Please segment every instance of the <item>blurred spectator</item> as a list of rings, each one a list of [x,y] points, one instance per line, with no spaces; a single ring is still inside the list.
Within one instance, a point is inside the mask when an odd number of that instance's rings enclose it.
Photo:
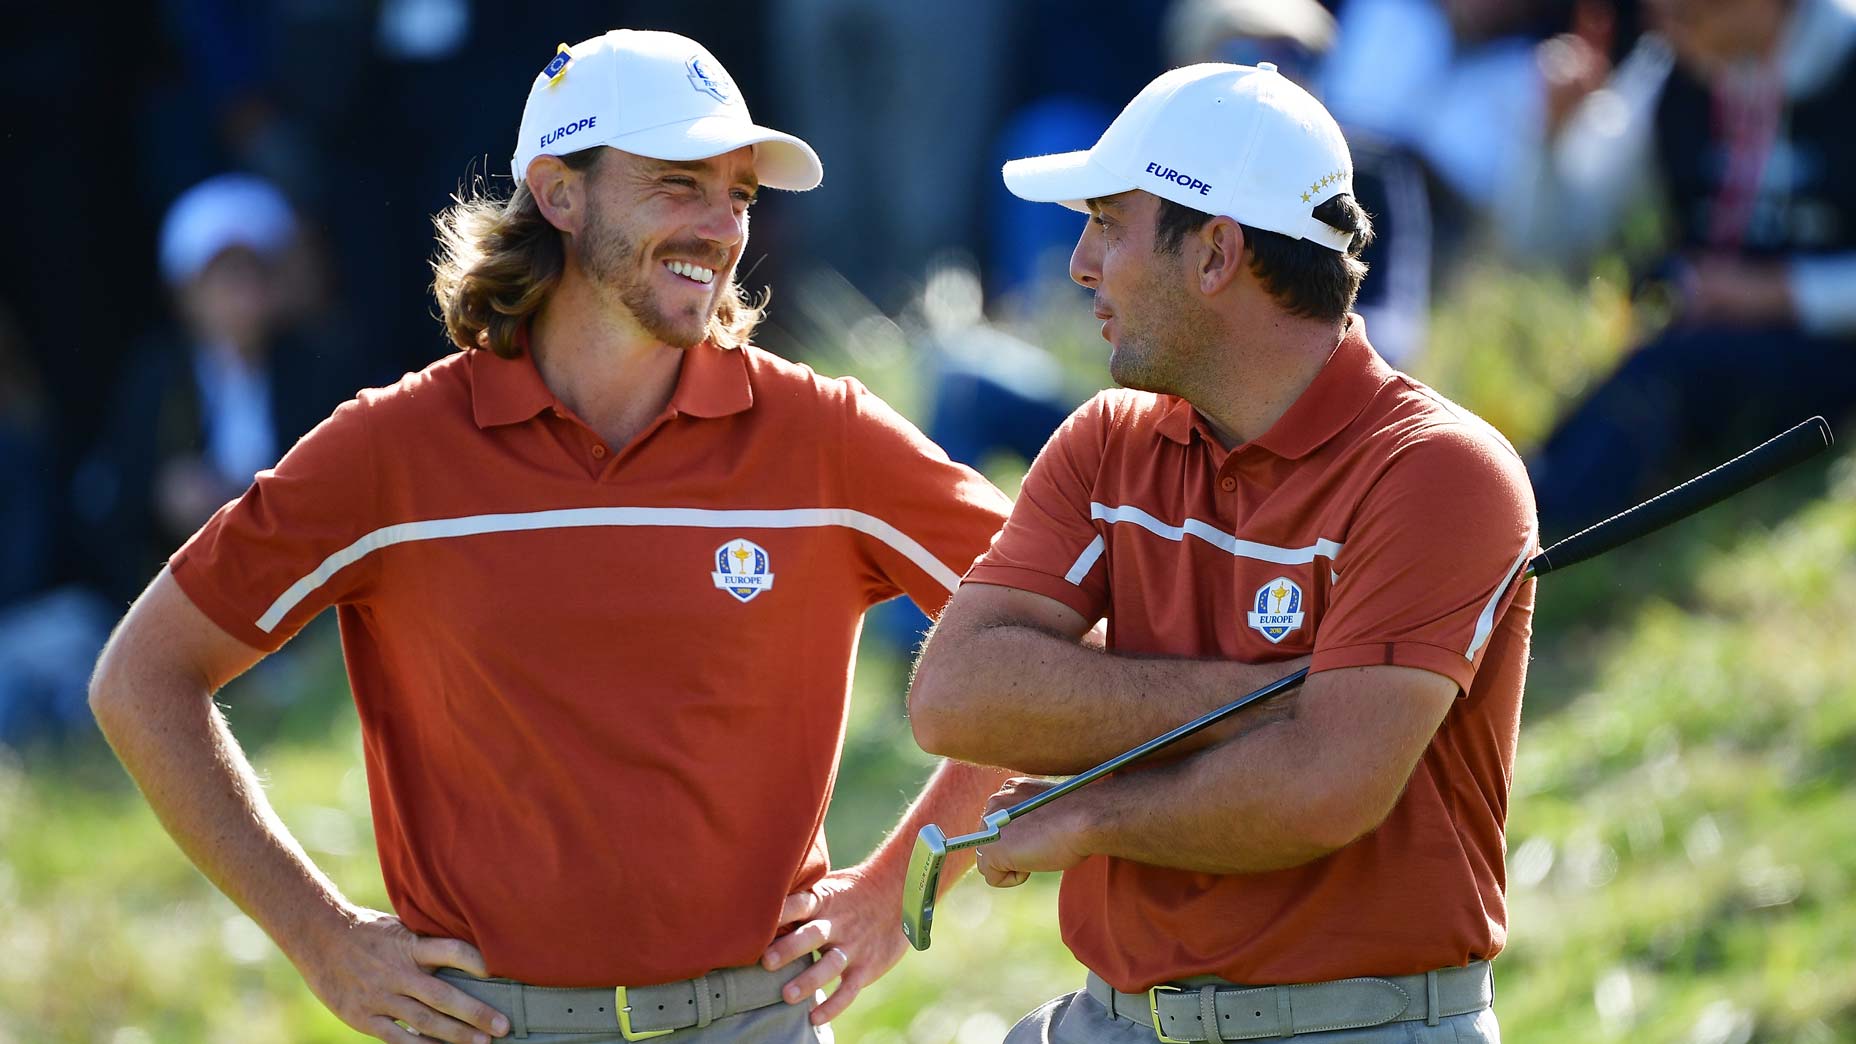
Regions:
[[[62,514],[53,460],[48,404],[12,313],[0,311],[0,485],[7,493],[0,501],[0,516],[7,538],[0,556],[0,747],[13,747],[58,734],[74,723],[88,721],[84,688],[90,667],[100,649],[112,617],[98,596],[77,588],[49,589],[55,522]]]
[[[783,109],[831,165],[829,191],[794,198],[791,231],[803,256],[832,266],[885,309],[897,309],[921,281],[924,261],[940,251],[972,243],[983,176],[973,159],[984,155],[1003,101],[1003,78],[1013,57],[1008,50],[1012,6],[991,0],[940,0],[930,3],[870,3],[865,0],[774,0],[769,40],[786,69],[776,83]]]
[[[1041,313],[1055,296],[1070,301],[1079,290],[1064,273],[1079,230],[1079,216],[1064,208],[1030,205],[1006,192],[1000,179],[991,179],[999,183],[991,189],[987,281],[995,297],[1012,315],[1029,316]],[[1032,100],[1011,114],[1000,130],[993,156],[985,172],[998,170],[1007,159],[1019,156],[1054,154],[1089,148],[1117,113],[1115,109],[1076,95],[1057,94]]]
[[[996,454],[1006,454],[1028,463],[1087,392],[1066,379],[1062,366],[1045,350],[987,322],[983,311],[981,281],[977,273],[958,263],[939,265],[928,277],[917,319],[911,332],[916,347],[935,369],[933,401],[927,432],[953,459],[982,471]]]
[[[345,5],[252,4],[238,0],[160,0],[151,6],[159,19],[158,36],[148,44],[159,57],[158,76],[134,101],[138,108],[139,160],[137,189],[155,206],[213,171],[233,167],[255,171],[295,194],[314,190],[319,158],[300,117],[277,98],[275,71],[281,57],[298,50],[290,32],[301,18],[300,7]],[[317,59],[332,93],[341,94],[343,69],[366,51],[351,47],[320,52]]]
[[[987,321],[981,278],[965,259],[944,254],[927,273],[918,302],[901,317],[900,324],[934,388],[925,432],[954,460],[985,472],[1002,456],[1028,463],[1088,391],[1083,385],[1095,375],[1069,376],[1051,353]],[[871,608],[864,634],[910,661],[932,622],[911,600],[899,598]]]
[[[1424,338],[1430,304],[1432,257],[1432,216],[1424,169],[1409,150],[1367,131],[1348,128],[1348,141],[1354,168],[1355,197],[1372,217],[1376,236],[1361,257],[1371,270],[1354,308],[1367,320],[1376,350],[1393,365],[1408,369]],[[1333,16],[1315,0],[1176,0],[1166,24],[1167,48],[1172,66],[1212,61],[1246,65],[1273,62],[1282,74],[1320,97],[1319,67],[1334,44],[1337,28]]]
[[[1432,199],[1440,256],[1449,256],[1475,226],[1505,203],[1503,193],[1532,161],[1547,102],[1536,43],[1567,27],[1578,11],[1612,10],[1608,0],[1349,0],[1340,7],[1337,37],[1321,73],[1324,101],[1352,140],[1363,134],[1422,158],[1440,190]],[[1374,326],[1376,345],[1383,332]]]
[[[254,473],[271,465],[289,445],[358,388],[360,370],[338,338],[313,338],[305,328],[285,326],[291,304],[302,307],[303,277],[284,283],[278,274],[300,263],[297,221],[288,203],[271,184],[248,174],[214,176],[186,192],[171,207],[161,229],[159,256],[162,275],[173,294],[178,327],[151,336],[140,343],[118,385],[111,419],[94,451],[79,470],[74,497],[97,581],[112,598],[125,601],[139,591],[174,547],[250,483]]]
[[[104,398],[93,390],[100,374],[114,374],[121,352],[159,301],[152,287],[148,252],[133,247],[151,240],[155,221],[143,206],[136,99],[148,88],[149,69],[158,54],[150,4],[9,4],[6,33],[0,33],[0,98],[6,102],[5,162],[0,164],[0,191],[17,202],[9,211],[8,238],[15,247],[0,254],[0,284],[42,388],[55,485],[62,489],[78,453],[105,412]],[[52,577],[60,573],[66,549],[60,546]]]
[[[6,606],[36,592],[48,579],[47,570],[52,560],[54,518],[58,515],[50,413],[41,380],[26,349],[20,329],[10,310],[0,310],[0,488],[7,492],[0,504],[0,523],[8,537],[0,549],[0,606]]]
[[[984,173],[996,172],[1006,160],[1017,157],[1088,149],[1131,96],[1148,82],[1164,60],[1160,33],[1167,6],[1159,3],[1128,4],[1119,0],[1021,0],[1014,8],[1008,96],[1016,99],[996,132]],[[1081,291],[1064,275],[1080,226],[1080,217],[1061,208],[1030,205],[1010,194],[998,177],[981,177],[970,166],[962,176],[986,183],[985,230],[988,296],[1015,316],[1039,314],[1052,294],[1063,296],[1061,306],[1067,310]]]
[[[1836,420],[1856,409],[1856,181],[1856,142],[1847,131],[1856,102],[1856,12],[1837,0],[1659,0],[1651,8],[1658,34],[1646,36],[1605,85],[1571,109],[1531,184],[1519,193],[1511,233],[1516,248],[1565,258],[1603,242],[1628,204],[1658,186],[1669,210],[1667,257],[1657,272],[1675,310],[1675,322],[1635,352],[1555,429],[1531,464],[1545,536],[1565,536],[1725,454],[1818,412]]]

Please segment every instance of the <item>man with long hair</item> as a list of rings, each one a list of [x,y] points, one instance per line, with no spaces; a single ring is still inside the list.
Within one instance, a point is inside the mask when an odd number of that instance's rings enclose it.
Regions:
[[[892,838],[861,865],[831,872],[822,826],[844,732],[852,661],[862,611],[900,593],[937,610],[1005,517],[1006,500],[853,380],[828,380],[749,345],[759,314],[734,281],[760,188],[811,189],[823,172],[804,141],[754,124],[726,70],[696,42],[671,34],[619,30],[560,51],[534,80],[518,137],[509,199],[467,198],[440,216],[434,292],[459,353],[346,403],[188,541],[132,608],[101,658],[90,697],[100,723],[164,824],[199,867],[270,934],[343,1022],[381,1039],[604,1041],[674,1033],[678,1042],[829,1040],[824,1024],[902,955],[898,906],[909,844],[921,822],[974,815],[1001,777],[966,765],[940,769]],[[363,733],[378,845],[394,916],[354,905],[314,866],[272,811],[211,694],[334,604]]]
[[[1071,278],[1092,291],[1118,389],[1101,393],[1066,420],[1032,466],[1007,526],[952,600],[922,654],[911,697],[912,725],[926,750],[1045,774],[1080,771],[1300,667],[1311,671],[1298,694],[1256,706],[1195,740],[1191,752],[1129,769],[1006,827],[979,859],[989,884],[1013,886],[1035,871],[1062,871],[1062,938],[1090,972],[1087,988],[1039,1008],[1006,1038],[1011,1044],[1278,1039],[1361,1042],[1427,1039],[1417,1020],[1452,1040],[1497,1041],[1488,964],[1504,943],[1503,828],[1531,623],[1532,583],[1516,579],[1534,545],[1533,504],[1521,460],[1494,429],[1384,363],[1352,307],[1366,268],[1356,258],[1372,227],[1352,195],[1353,164],[1338,126],[1317,101],[1270,65],[1201,64],[1166,72],[1130,102],[1091,150],[1007,163],[1006,186],[1025,199],[1063,203],[1090,215],[1071,258]],[[992,800],[996,809],[1027,798],[1052,784],[1016,778]],[[1106,618],[1106,651],[1080,640]]]

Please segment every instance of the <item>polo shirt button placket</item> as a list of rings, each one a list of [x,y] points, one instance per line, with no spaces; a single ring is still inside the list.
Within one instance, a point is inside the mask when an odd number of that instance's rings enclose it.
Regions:
[[[1238,486],[1234,477],[1226,476],[1220,479],[1219,484],[1220,489],[1227,493],[1234,492]]]
[[[597,443],[592,446],[591,451],[592,456],[596,459],[604,459],[607,453],[607,448],[602,444]]]

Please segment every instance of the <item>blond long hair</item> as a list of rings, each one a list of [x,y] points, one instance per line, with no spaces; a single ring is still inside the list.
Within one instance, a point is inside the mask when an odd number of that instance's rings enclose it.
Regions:
[[[564,235],[546,220],[525,183],[519,182],[506,200],[494,197],[483,178],[477,178],[468,193],[453,195],[453,204],[433,217],[439,244],[432,262],[434,276],[432,288],[447,335],[461,349],[487,349],[504,358],[515,358],[521,350],[516,341],[517,331],[539,310],[560,278],[564,265]],[[726,349],[745,345],[764,316],[767,299],[750,300],[732,276],[706,329],[706,341]],[[573,170],[587,171],[597,163],[603,148],[593,148],[560,157]]]

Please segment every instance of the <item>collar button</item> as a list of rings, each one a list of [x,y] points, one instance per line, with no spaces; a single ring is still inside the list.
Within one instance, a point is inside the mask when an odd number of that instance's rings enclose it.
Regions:
[[[1236,481],[1233,477],[1227,476],[1221,479],[1219,483],[1220,489],[1227,493],[1235,491],[1237,485]]]

